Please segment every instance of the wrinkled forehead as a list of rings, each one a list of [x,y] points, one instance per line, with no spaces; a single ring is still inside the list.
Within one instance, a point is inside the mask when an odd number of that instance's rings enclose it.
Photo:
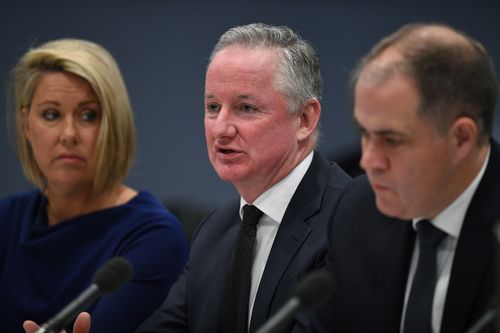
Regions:
[[[252,48],[237,46],[232,46],[221,50],[215,56],[208,68],[205,78],[205,89],[215,86],[228,85],[229,88],[234,85],[238,86],[243,85],[254,84],[256,88],[270,82],[275,83],[277,72],[277,54],[273,49],[265,48]]]
[[[237,44],[223,48],[215,53],[208,64],[208,70],[209,68],[221,65],[227,66],[233,64],[239,64],[239,65],[252,63],[252,65],[266,65],[270,62],[276,65],[279,57],[279,50],[275,48],[260,46],[250,46]]]

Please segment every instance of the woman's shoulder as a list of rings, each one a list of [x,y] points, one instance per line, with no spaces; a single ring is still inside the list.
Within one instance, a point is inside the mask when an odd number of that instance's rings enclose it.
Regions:
[[[171,214],[163,203],[156,197],[148,191],[142,190],[138,191],[136,196],[131,199],[127,204],[128,206],[141,211],[146,212],[161,214]]]
[[[144,244],[147,239],[148,248],[155,248],[156,256],[160,253],[168,257],[172,251],[176,253],[187,253],[187,241],[181,223],[176,216],[172,213],[155,197],[149,191],[138,191],[137,195],[119,209],[114,217],[113,221],[120,221],[112,226],[115,235],[126,235],[122,244],[122,249],[138,249],[137,244]]]
[[[38,202],[42,197],[41,193],[38,189],[34,189],[28,191],[15,193],[0,199],[0,212],[7,211],[11,211],[20,209],[25,210],[35,202]]]
[[[154,195],[147,191],[142,190],[138,191],[137,195],[124,205],[123,204],[121,212],[134,221],[147,221],[151,224],[179,225],[180,223],[175,215],[167,209],[165,205],[160,202]]]

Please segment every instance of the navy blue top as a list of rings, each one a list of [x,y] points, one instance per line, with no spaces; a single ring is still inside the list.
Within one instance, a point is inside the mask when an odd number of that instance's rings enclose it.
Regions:
[[[22,322],[27,319],[33,320],[40,324],[48,320],[90,285],[94,274],[106,261],[115,256],[122,256],[129,260],[134,270],[133,278],[113,293],[105,295],[89,309],[92,316],[91,333],[131,332],[157,308],[165,298],[170,286],[177,278],[187,260],[188,246],[181,226],[177,219],[170,213],[149,193],[141,192],[126,204],[79,216],[48,227],[46,213],[46,199],[39,190],[10,196],[0,201],[0,327],[2,332],[23,332]]]

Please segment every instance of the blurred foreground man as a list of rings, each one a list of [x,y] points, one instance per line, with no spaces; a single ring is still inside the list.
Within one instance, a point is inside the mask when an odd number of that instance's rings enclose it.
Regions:
[[[354,117],[361,131],[362,151],[361,165],[367,174],[358,178],[347,188],[337,209],[331,227],[328,263],[337,284],[337,292],[332,301],[321,309],[311,330],[322,332],[419,332],[464,332],[494,305],[491,301],[496,286],[495,278],[497,241],[492,229],[500,217],[500,147],[491,134],[498,87],[491,59],[481,44],[468,36],[444,25],[413,24],[405,26],[379,42],[362,61],[354,77]],[[490,324],[484,331],[493,331]]]

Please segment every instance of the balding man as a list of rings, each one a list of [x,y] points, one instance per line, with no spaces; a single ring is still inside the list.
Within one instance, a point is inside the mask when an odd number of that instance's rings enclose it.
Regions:
[[[420,332],[464,332],[490,309],[495,286],[495,255],[497,244],[493,231],[494,223],[500,220],[500,147],[490,136],[498,88],[491,59],[483,47],[470,37],[447,26],[439,25],[414,24],[405,26],[379,42],[362,61],[354,76],[354,117],[361,131],[362,152],[361,165],[367,175],[356,179],[346,190],[333,218],[330,230],[329,266],[337,283],[336,297],[321,310],[313,330],[328,332]]]

